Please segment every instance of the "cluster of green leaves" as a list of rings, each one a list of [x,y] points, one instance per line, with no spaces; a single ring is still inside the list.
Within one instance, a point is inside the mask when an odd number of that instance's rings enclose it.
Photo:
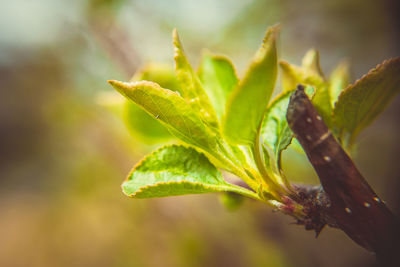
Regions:
[[[268,29],[262,44],[250,63],[243,77],[239,78],[231,61],[226,57],[204,52],[198,71],[194,71],[185,54],[175,29],[173,33],[175,72],[159,65],[149,65],[141,71],[129,82],[109,81],[112,86],[131,101],[126,103],[126,121],[139,132],[147,133],[151,138],[164,140],[173,136],[181,140],[185,144],[165,146],[146,157],[134,167],[122,186],[124,194],[136,198],[162,197],[213,192],[233,192],[280,207],[284,196],[289,195],[292,189],[284,174],[280,164],[282,151],[292,143],[292,135],[286,120],[286,112],[290,95],[299,83],[307,85],[307,91],[324,120],[343,143],[348,146],[352,144],[356,135],[378,115],[400,89],[399,59],[390,60],[383,63],[354,84],[347,87],[349,76],[347,63],[340,63],[327,80],[320,67],[318,51],[310,50],[305,56],[301,66],[296,66],[283,61],[278,61],[276,43],[278,27],[274,26]],[[246,183],[250,190],[225,181],[218,168],[224,169],[236,175]],[[271,101],[271,97],[276,86],[279,64],[282,74],[282,92]]]
[[[317,110],[344,148],[350,151],[355,142],[358,135],[362,130],[374,121],[377,117],[387,106],[396,94],[400,92],[400,58],[389,59],[380,64],[354,83],[349,86],[349,65],[347,61],[342,61],[332,72],[328,80],[320,69],[319,58],[319,54],[316,50],[311,50],[304,56],[302,66],[296,66],[284,61],[280,62],[283,78],[283,91],[289,91],[297,84],[306,84],[315,87],[317,92],[312,101]]]

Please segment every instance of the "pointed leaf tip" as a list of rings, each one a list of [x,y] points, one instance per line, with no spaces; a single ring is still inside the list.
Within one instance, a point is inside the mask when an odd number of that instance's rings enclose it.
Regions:
[[[114,87],[126,87],[126,83],[121,81],[115,80],[108,80],[107,83],[108,83]]]
[[[198,114],[200,114],[202,121],[214,131],[219,133],[219,124],[218,119],[209,97],[203,87],[198,77],[191,66],[186,56],[182,45],[179,39],[178,33],[174,29],[173,34],[174,55],[175,67],[176,76],[179,84],[182,90],[182,96]]]
[[[263,39],[263,43],[265,44],[270,41],[271,37],[272,38],[276,39],[276,37],[280,31],[281,27],[281,25],[282,24],[278,23],[277,24],[270,26],[266,31],[265,35]]]
[[[177,36],[178,35],[177,28],[173,28],[172,33],[173,37]]]
[[[320,60],[320,55],[318,50],[314,49],[310,49],[305,55],[302,60],[302,67],[306,70],[310,72],[313,72],[321,77],[321,79],[324,79],[324,75],[321,67]]]
[[[180,52],[178,50],[182,49],[182,48],[178,32],[176,28],[174,28],[172,32],[172,42],[174,47],[175,53],[175,57],[176,55],[176,53]]]
[[[144,81],[124,82],[116,80],[109,80],[108,83],[112,85],[115,89],[123,95],[129,98],[131,97],[128,94],[134,90],[138,87],[151,87],[157,89],[163,89],[157,83],[149,81]]]
[[[231,93],[227,101],[223,123],[223,133],[229,142],[235,144],[252,145],[256,139],[258,130],[260,126],[274,88],[277,75],[277,53],[276,49],[275,38],[270,36],[275,35],[276,28],[272,27],[267,30],[266,41],[256,53],[246,72],[245,76]]]
[[[126,97],[127,97],[126,92],[128,90],[128,86],[127,83],[116,80],[108,80],[107,82],[112,86],[120,93]]]
[[[216,141],[215,134],[210,131],[205,125],[198,114],[193,110],[188,102],[182,98],[179,94],[168,89],[165,89],[156,83],[148,81],[127,82],[113,81],[113,87],[118,90],[121,94],[130,99],[140,106],[150,114],[164,124],[170,131],[173,134],[185,142],[199,147],[207,151],[214,149],[216,145]]]
[[[116,80],[107,80],[107,84],[108,83],[113,86],[114,86],[119,82]]]

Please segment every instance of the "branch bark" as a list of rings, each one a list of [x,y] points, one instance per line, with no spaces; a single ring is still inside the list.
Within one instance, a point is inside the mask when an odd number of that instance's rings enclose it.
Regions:
[[[318,175],[324,191],[329,199],[320,210],[326,213],[325,217],[332,222],[332,226],[336,226],[345,232],[355,242],[368,250],[375,252],[379,261],[385,266],[400,266],[400,255],[396,255],[400,252],[400,225],[398,220],[381,199],[373,190],[358,170],[351,159],[336,140],[304,92],[304,87],[300,85],[290,98],[287,114],[287,121],[295,136],[302,146]]]

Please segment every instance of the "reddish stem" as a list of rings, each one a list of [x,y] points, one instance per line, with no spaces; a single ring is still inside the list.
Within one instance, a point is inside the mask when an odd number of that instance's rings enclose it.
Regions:
[[[387,207],[381,199],[372,189],[357,169],[353,162],[333,136],[304,92],[304,87],[300,85],[291,97],[287,113],[287,121],[295,136],[302,146],[319,177],[322,186],[330,201],[327,211],[328,216],[334,219],[338,228],[342,229],[347,235],[357,243],[367,249],[376,253],[379,261],[386,266],[400,266],[400,258],[397,254],[400,246],[400,225],[398,220]]]

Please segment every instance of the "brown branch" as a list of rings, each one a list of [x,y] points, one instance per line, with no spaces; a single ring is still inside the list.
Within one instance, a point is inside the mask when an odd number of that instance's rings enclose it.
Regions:
[[[342,230],[354,241],[365,248],[376,253],[379,261],[386,266],[400,266],[400,255],[395,255],[399,252],[400,242],[400,225],[398,220],[387,207],[381,199],[372,189],[357,169],[353,162],[333,136],[305,93],[303,86],[299,85],[291,97],[287,113],[287,121],[295,136],[302,146],[319,177],[322,186],[329,199],[329,203],[326,207],[326,211],[330,220],[334,220],[338,228]]]

